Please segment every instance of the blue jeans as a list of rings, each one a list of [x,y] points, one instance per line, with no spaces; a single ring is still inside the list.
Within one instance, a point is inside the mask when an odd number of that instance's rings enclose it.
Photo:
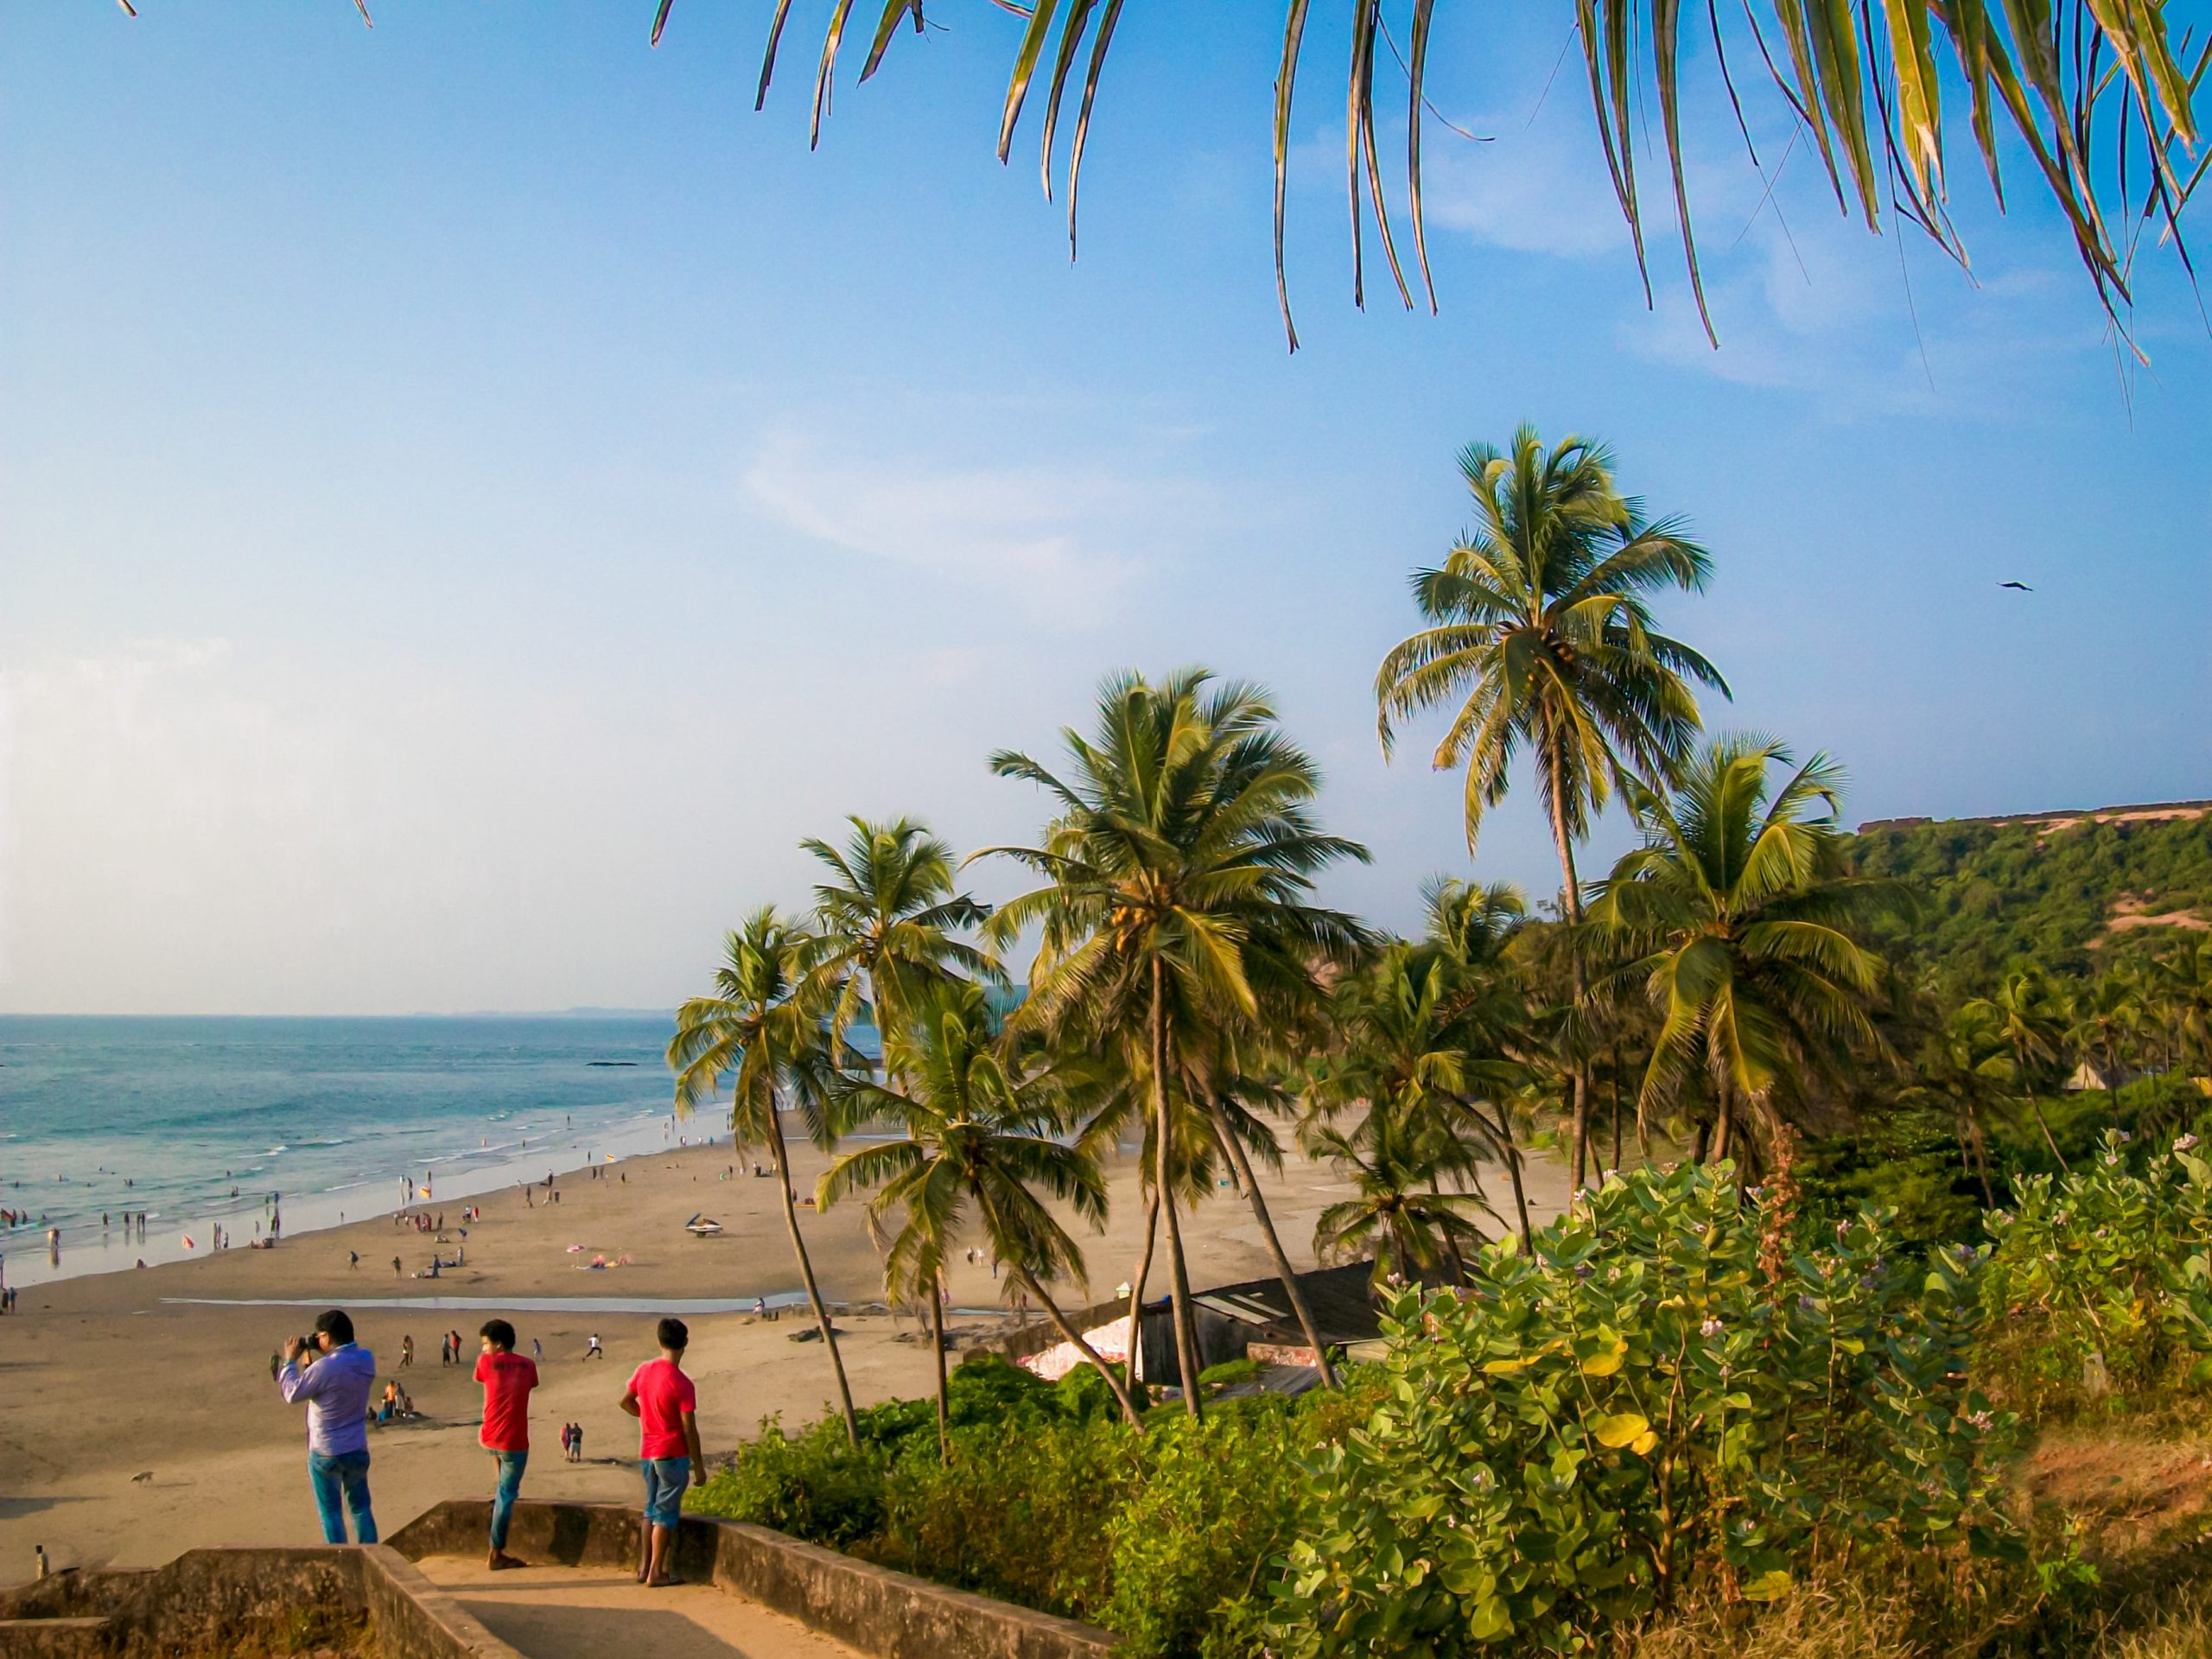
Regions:
[[[378,1542],[378,1529],[372,1511],[367,1475],[371,1460],[366,1450],[334,1455],[311,1452],[308,1461],[310,1477],[327,1543],[341,1545],[347,1542],[344,1516],[345,1510],[351,1510],[357,1541],[364,1545]]]
[[[648,1525],[673,1528],[679,1522],[681,1502],[689,1476],[688,1456],[642,1460],[640,1466],[645,1488],[645,1518]]]
[[[505,1551],[513,1510],[529,1458],[527,1449],[518,1451],[500,1451],[493,1452],[497,1468],[497,1480],[490,1523],[490,1547],[494,1551]]]

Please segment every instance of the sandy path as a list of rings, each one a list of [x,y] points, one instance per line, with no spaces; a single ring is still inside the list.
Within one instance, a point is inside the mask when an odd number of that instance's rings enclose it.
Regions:
[[[56,1564],[154,1566],[194,1545],[313,1541],[318,1529],[304,1474],[303,1411],[283,1405],[269,1377],[270,1351],[322,1306],[364,1297],[746,1297],[799,1287],[771,1179],[721,1179],[728,1152],[695,1148],[605,1165],[603,1179],[563,1178],[557,1205],[508,1192],[480,1198],[486,1216],[468,1229],[467,1268],[431,1282],[393,1274],[428,1262],[429,1241],[385,1217],[290,1239],[277,1251],[233,1250],[212,1258],[31,1287],[0,1327],[0,1583],[29,1576],[34,1544],[44,1544]],[[490,1491],[492,1464],[474,1444],[482,1392],[470,1379],[478,1325],[495,1309],[360,1308],[355,1324],[385,1376],[401,1376],[426,1421],[373,1431],[372,1484],[378,1521],[387,1534],[442,1497]],[[631,1368],[652,1354],[653,1313],[512,1313],[524,1351],[542,1344],[541,1386],[532,1402],[535,1454],[524,1494],[534,1497],[633,1502],[634,1425],[615,1406]],[[789,1340],[798,1323],[730,1313],[690,1319],[702,1434],[710,1455],[752,1435],[765,1415],[811,1421],[832,1395],[820,1346]],[[927,1393],[931,1368],[912,1321],[855,1313],[842,1346],[858,1402]],[[1270,1265],[1248,1205],[1224,1190],[1185,1223],[1195,1287],[1262,1276]],[[855,1303],[880,1297],[880,1262],[857,1204],[801,1218],[827,1294]],[[1306,1265],[1315,1216],[1350,1190],[1328,1170],[1294,1158],[1263,1185],[1287,1248]],[[1111,1221],[1103,1236],[1084,1236],[1095,1294],[1103,1298],[1133,1271],[1142,1221],[1134,1160],[1110,1169]],[[956,1307],[996,1306],[999,1289],[986,1269],[957,1263],[950,1284]],[[438,1337],[449,1327],[463,1332],[470,1363],[441,1370]],[[727,1236],[702,1242],[683,1233],[683,1222],[702,1210],[724,1222]],[[563,1463],[558,1427],[582,1423],[587,1462]],[[631,1262],[602,1273],[578,1270],[570,1243]],[[1549,1167],[1536,1171],[1541,1215],[1554,1211],[1564,1181]],[[292,1306],[198,1306],[176,1298],[284,1298]],[[809,1150],[797,1170],[807,1192],[823,1160]],[[602,1334],[607,1358],[582,1359],[591,1331]],[[416,1339],[414,1368],[397,1371],[402,1336]],[[460,1204],[444,1217],[457,1245]]]
[[[607,1567],[538,1567],[493,1573],[479,1561],[432,1556],[416,1565],[499,1637],[534,1659],[594,1659],[614,1652],[649,1652],[656,1659],[849,1659],[855,1650],[749,1600],[702,1584],[648,1590],[632,1576]]]

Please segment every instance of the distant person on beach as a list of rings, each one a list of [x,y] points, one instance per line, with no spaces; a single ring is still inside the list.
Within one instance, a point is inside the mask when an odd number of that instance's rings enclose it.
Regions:
[[[347,1541],[344,1515],[351,1510],[356,1541],[365,1545],[378,1541],[367,1479],[370,1463],[365,1429],[367,1402],[376,1371],[373,1353],[355,1344],[353,1325],[346,1312],[333,1309],[318,1315],[314,1325],[316,1360],[305,1369],[300,1363],[308,1345],[300,1337],[288,1338],[276,1383],[286,1402],[307,1402],[310,1478],[327,1543],[342,1545]]]
[[[412,1367],[414,1354],[414,1345],[411,1333],[403,1336],[402,1355],[400,1363],[402,1369]]]
[[[528,1400],[539,1378],[535,1363],[513,1353],[517,1335],[509,1321],[493,1318],[480,1328],[482,1351],[474,1377],[485,1386],[485,1405],[480,1442],[495,1459],[495,1490],[491,1518],[488,1568],[499,1571],[527,1565],[505,1551],[512,1513],[528,1461]]]
[[[656,1586],[675,1583],[669,1569],[685,1482],[703,1486],[707,1473],[696,1421],[696,1389],[680,1364],[688,1344],[688,1328],[678,1319],[663,1318],[656,1329],[662,1356],[640,1366],[630,1379],[620,1407],[640,1421],[640,1461],[645,1490],[638,1580]]]
[[[532,1340],[532,1357],[534,1361],[542,1359],[542,1347],[538,1339],[534,1337]]]
[[[392,1262],[396,1277],[403,1277],[404,1273],[401,1257],[395,1255]]]
[[[349,1269],[358,1269],[359,1258],[357,1251],[349,1251]]]
[[[599,1335],[595,1332],[588,1336],[587,1352],[582,1357],[587,1360],[595,1357],[604,1358],[604,1354]]]

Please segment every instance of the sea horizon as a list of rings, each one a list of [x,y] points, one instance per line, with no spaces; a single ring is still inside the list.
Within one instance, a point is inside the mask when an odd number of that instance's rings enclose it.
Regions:
[[[0,1015],[0,1206],[22,1217],[0,1231],[0,1271],[16,1286],[207,1255],[219,1224],[235,1249],[267,1236],[273,1219],[289,1236],[393,1211],[429,1187],[433,1208],[609,1159],[728,1137],[720,1112],[676,1120],[664,1051],[674,1016],[667,1012],[389,1015]],[[124,1212],[146,1212],[143,1239],[122,1222]],[[60,1262],[48,1251],[48,1228],[60,1229]]]

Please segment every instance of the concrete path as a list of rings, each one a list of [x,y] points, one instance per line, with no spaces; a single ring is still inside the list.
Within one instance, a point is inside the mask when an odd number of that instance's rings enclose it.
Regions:
[[[501,1638],[533,1659],[597,1659],[610,1654],[652,1655],[652,1659],[855,1659],[855,1650],[753,1602],[703,1584],[647,1590],[627,1573],[603,1567],[565,1567],[552,1564],[492,1573],[480,1560],[428,1556],[416,1563],[421,1571]]]

